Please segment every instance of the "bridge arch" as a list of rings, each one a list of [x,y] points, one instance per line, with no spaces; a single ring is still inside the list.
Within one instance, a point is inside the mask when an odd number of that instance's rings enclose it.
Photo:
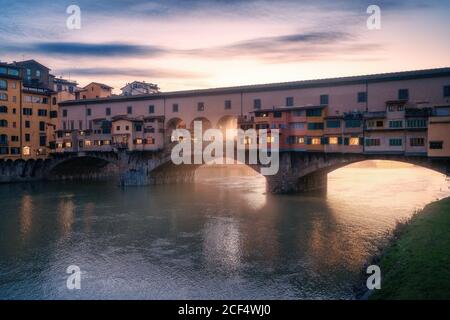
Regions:
[[[55,159],[51,167],[47,169],[46,178],[52,180],[90,180],[92,179],[99,180],[118,176],[119,172],[119,163],[117,158],[118,157],[112,154],[98,155],[86,155],[67,156]]]
[[[165,141],[168,143],[172,142],[172,134],[174,130],[179,129],[185,129],[186,127],[186,123],[181,118],[175,117],[176,118],[171,118],[166,124],[166,131],[165,129],[166,134]]]

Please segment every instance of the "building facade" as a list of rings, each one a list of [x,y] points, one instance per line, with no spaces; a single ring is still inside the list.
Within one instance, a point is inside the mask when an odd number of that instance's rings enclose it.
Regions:
[[[162,93],[134,96],[115,96],[101,99],[88,99],[81,101],[69,101],[60,103],[59,146],[64,146],[65,134],[90,135],[90,140],[110,140],[109,148],[114,149],[115,145],[119,145],[119,140],[112,138],[115,133],[128,136],[126,145],[129,150],[151,150],[160,149],[171,140],[171,131],[176,128],[193,129],[194,120],[202,121],[203,129],[233,127],[280,130],[280,146],[282,150],[353,153],[392,153],[416,155],[450,156],[450,146],[447,139],[449,127],[444,109],[450,105],[450,68],[435,69],[353,77],[259,85]],[[147,134],[136,140],[137,132],[115,132],[114,123],[119,118],[127,122],[130,129],[138,123]],[[72,152],[74,147],[61,147],[59,151]],[[144,119],[159,119],[156,123]]]
[[[123,87],[121,88],[122,94],[122,95],[127,96],[133,95],[152,94],[157,93],[159,92],[159,88],[156,84],[137,81],[132,81],[134,82],[128,83]]]
[[[55,149],[58,103],[63,100],[67,100],[68,96],[58,96],[58,92],[52,90],[54,77],[49,73],[50,69],[34,60],[21,61],[10,64],[0,62],[0,159],[32,159],[45,158],[49,155],[50,151]]]

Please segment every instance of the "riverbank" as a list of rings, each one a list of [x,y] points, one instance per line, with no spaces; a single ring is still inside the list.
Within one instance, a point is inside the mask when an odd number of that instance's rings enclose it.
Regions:
[[[380,266],[382,276],[381,289],[373,292],[368,298],[372,300],[403,299],[450,299],[450,197],[429,204],[416,214],[406,223],[399,223],[394,232],[390,243],[380,256],[375,258],[371,264],[376,264]]]

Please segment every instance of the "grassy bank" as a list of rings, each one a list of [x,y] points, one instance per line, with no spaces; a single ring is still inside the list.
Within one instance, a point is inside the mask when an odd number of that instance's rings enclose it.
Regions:
[[[450,299],[450,197],[427,205],[424,209],[413,216],[409,222],[399,225],[394,233],[394,238],[390,245],[383,253],[377,263],[381,269],[382,275],[381,290],[375,290],[369,299]]]

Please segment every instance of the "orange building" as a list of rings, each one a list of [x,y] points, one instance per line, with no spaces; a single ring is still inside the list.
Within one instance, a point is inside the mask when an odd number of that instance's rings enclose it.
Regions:
[[[0,159],[15,159],[20,158],[21,152],[21,125],[20,121],[21,109],[21,94],[22,82],[19,71],[19,68],[10,64],[0,63]]]

